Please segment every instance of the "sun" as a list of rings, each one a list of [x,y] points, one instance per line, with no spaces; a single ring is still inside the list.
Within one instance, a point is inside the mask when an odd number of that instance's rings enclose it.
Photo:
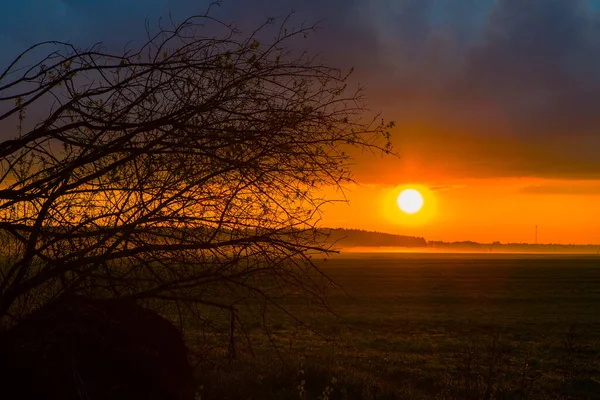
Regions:
[[[424,203],[423,197],[417,190],[413,189],[406,189],[400,193],[397,199],[397,203],[400,209],[407,214],[413,214],[419,211],[422,207]]]

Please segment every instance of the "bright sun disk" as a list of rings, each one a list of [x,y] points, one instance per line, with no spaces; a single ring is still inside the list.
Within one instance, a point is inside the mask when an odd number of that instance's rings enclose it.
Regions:
[[[397,199],[398,207],[404,212],[408,214],[413,214],[417,212],[422,208],[424,201],[422,196],[417,190],[413,189],[406,189],[400,193]]]

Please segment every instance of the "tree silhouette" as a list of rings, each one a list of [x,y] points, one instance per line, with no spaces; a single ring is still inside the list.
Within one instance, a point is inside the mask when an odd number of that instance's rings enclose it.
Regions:
[[[63,294],[169,301],[180,311],[187,310],[207,326],[216,318],[205,310],[226,312],[231,335],[238,321],[239,303],[278,307],[282,294],[293,292],[323,298],[319,279],[325,279],[310,255],[329,251],[316,229],[322,205],[329,200],[316,195],[322,187],[350,182],[346,145],[389,153],[389,124],[364,117],[363,89],[347,90],[347,75],[305,52],[294,52],[292,43],[313,31],[313,26],[287,29],[288,19],[276,26],[273,19],[246,35],[206,14],[163,27],[142,45],[117,56],[98,45],[82,50],[61,42],[41,42],[23,52],[0,75],[0,121],[14,121],[15,132],[0,143],[0,225],[3,255],[0,271],[0,317],[7,328],[25,315]],[[35,118],[41,110],[48,110],[42,118]],[[219,36],[202,36],[205,31]]]

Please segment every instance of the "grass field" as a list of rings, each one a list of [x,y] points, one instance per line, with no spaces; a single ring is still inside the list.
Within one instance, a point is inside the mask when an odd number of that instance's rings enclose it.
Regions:
[[[276,327],[274,339],[285,351],[280,362],[268,345],[255,358],[245,358],[225,367],[202,374],[201,398],[272,398],[357,399],[361,398],[412,399],[600,399],[600,258],[591,256],[572,256],[378,253],[339,255],[322,264],[325,271],[346,290],[332,293],[328,302],[340,317],[313,313],[298,305],[295,311],[311,320],[315,328],[331,339],[325,342],[313,333],[295,331],[285,324]]]

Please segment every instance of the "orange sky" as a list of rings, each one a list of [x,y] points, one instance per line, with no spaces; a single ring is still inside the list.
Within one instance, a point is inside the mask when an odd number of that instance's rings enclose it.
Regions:
[[[600,243],[600,227],[597,223],[600,219],[599,195],[587,193],[589,188],[600,187],[599,181],[578,182],[525,178],[465,179],[449,176],[433,182],[415,181],[404,183],[400,173],[397,186],[381,184],[352,185],[346,194],[350,204],[333,204],[326,208],[322,224],[326,226],[364,229],[419,236],[423,236],[428,240],[460,241],[471,240],[482,242],[535,242],[535,225],[538,225],[538,242],[543,243]],[[399,210],[396,204],[396,197],[405,187],[416,187],[425,197],[424,207],[419,213],[408,215]],[[566,187],[574,188],[574,194],[560,194],[560,189]],[[555,187],[558,193],[544,193],[544,188],[551,192]]]
[[[360,156],[353,168],[357,184],[348,187],[346,194],[349,204],[339,203],[325,207],[322,226],[355,228],[418,236],[431,240],[455,241],[470,240],[481,242],[535,242],[535,225],[538,225],[538,243],[600,243],[600,180],[576,177],[528,176],[516,167],[522,158],[543,157],[549,150],[529,151],[524,145],[510,141],[510,137],[502,139],[469,140],[458,134],[439,134],[425,128],[405,126],[397,129],[393,134],[395,150],[401,157]],[[425,196],[425,205],[420,213],[408,215],[399,210],[396,204],[396,196],[407,187],[417,188]],[[330,197],[340,197],[331,190]],[[549,155],[549,162],[556,162]]]

